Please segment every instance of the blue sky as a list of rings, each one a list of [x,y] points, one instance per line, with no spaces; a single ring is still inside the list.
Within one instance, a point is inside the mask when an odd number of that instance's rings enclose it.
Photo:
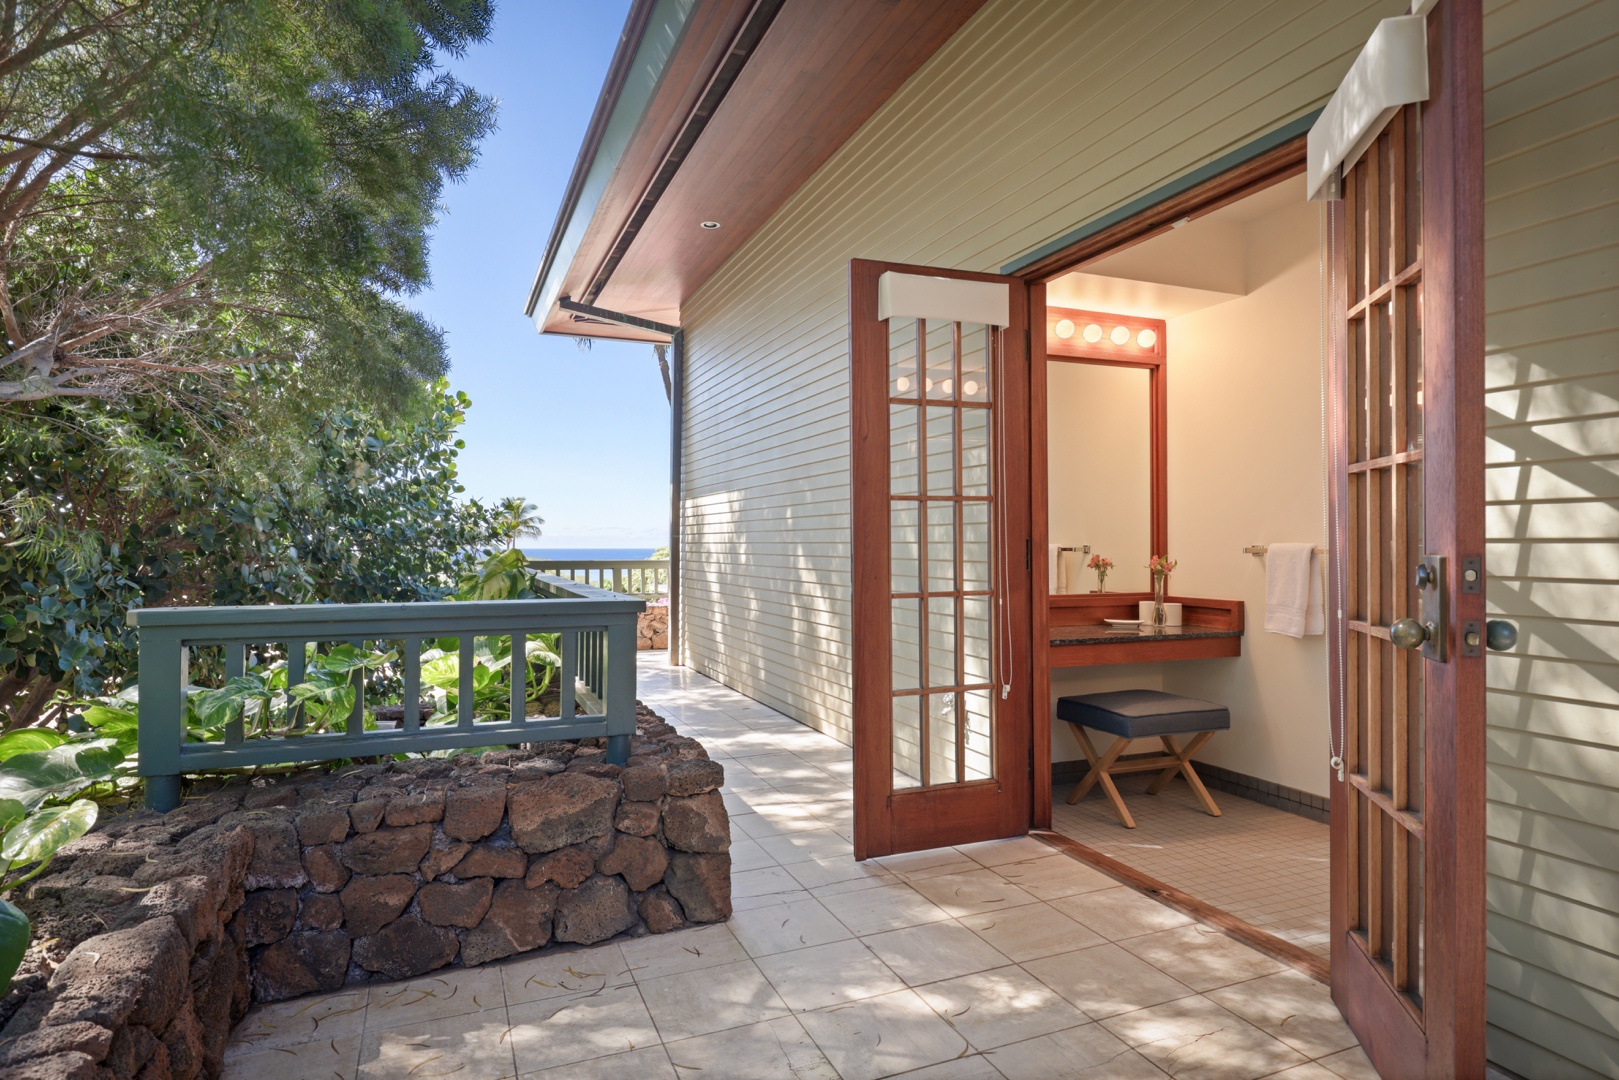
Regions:
[[[483,143],[480,163],[463,183],[446,188],[443,215],[432,241],[432,287],[410,301],[448,333],[452,385],[471,396],[459,468],[468,495],[487,501],[514,494],[535,502],[547,523],[538,547],[656,547],[666,542],[668,514],[668,407],[651,346],[600,342],[583,352],[569,338],[541,337],[521,311],[629,4],[627,0],[504,0],[489,42],[448,65],[461,79],[499,101],[498,130]]]

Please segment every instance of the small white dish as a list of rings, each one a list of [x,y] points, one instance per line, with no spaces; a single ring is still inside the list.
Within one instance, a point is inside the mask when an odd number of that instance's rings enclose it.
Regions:
[[[1103,620],[1107,625],[1119,627],[1132,627],[1140,625],[1140,619],[1105,619]]]

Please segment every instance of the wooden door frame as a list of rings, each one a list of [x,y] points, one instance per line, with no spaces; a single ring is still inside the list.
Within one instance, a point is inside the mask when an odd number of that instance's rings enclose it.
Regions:
[[[1437,79],[1423,114],[1424,238],[1443,230],[1453,239],[1446,251],[1424,242],[1424,411],[1448,417],[1447,439],[1430,438],[1424,447],[1425,476],[1448,473],[1454,485],[1455,515],[1428,522],[1425,544],[1431,552],[1483,556],[1456,547],[1462,534],[1481,535],[1484,502],[1482,12],[1477,0],[1448,0],[1429,12],[1429,71],[1448,73],[1449,79]],[[1428,759],[1448,762],[1425,795],[1428,819],[1447,842],[1428,853],[1425,895],[1451,907],[1446,940],[1428,939],[1423,1061],[1412,1060],[1412,1076],[1482,1076],[1485,1068],[1485,799],[1484,664],[1481,657],[1465,658],[1453,639],[1450,663],[1428,665],[1428,691],[1456,702],[1457,723],[1428,729]],[[1177,222],[1210,212],[1305,171],[1306,138],[1302,134],[1018,270],[1030,285],[1030,325],[1043,325],[1046,285],[1056,277],[1166,232]],[[1411,1012],[1369,985],[1333,995],[1344,1015],[1373,1045],[1383,1040],[1384,1061],[1413,1053]],[[1037,334],[1030,347],[1030,503],[1036,550],[1050,543],[1047,499],[1045,342]],[[1046,829],[1051,821],[1049,650],[1036,647],[1032,712],[1033,822]],[[1448,629],[1485,619],[1483,591],[1462,592],[1458,557],[1451,557],[1447,584],[1453,612]],[[1342,596],[1348,523],[1339,512],[1327,567]],[[1347,345],[1340,319],[1335,319],[1328,377],[1342,385]],[[1331,687],[1341,685],[1339,619],[1327,619]],[[1340,831],[1346,818],[1346,783],[1331,780],[1332,828]],[[1032,604],[1034,641],[1049,641],[1049,605]],[[1049,594],[1045,559],[1038,559],[1032,574],[1037,602]],[[1345,903],[1334,903],[1333,952],[1336,968],[1346,929],[1336,924]],[[1434,357],[1451,357],[1450,378],[1436,380],[1428,362]],[[1331,694],[1329,720],[1337,731],[1343,700]],[[1333,396],[1334,424],[1342,425],[1344,403]],[[1342,202],[1334,208],[1339,237],[1343,235]],[[1333,896],[1342,888],[1334,861]]]
[[[1185,220],[1198,218],[1306,171],[1306,135],[1301,133],[1039,260],[1015,273],[1029,284],[1029,325],[1044,327],[1048,282],[1092,262],[1169,232]],[[1049,632],[1049,568],[1043,556],[1032,561],[1031,637],[1034,643],[1034,672],[1031,687],[1031,765],[1033,769],[1031,819],[1036,829],[1052,828],[1052,782]],[[1029,472],[1032,540],[1035,553],[1049,551],[1047,380],[1048,353],[1045,333],[1030,334]],[[1168,544],[1167,462],[1154,470],[1154,499],[1163,501],[1161,533],[1155,528],[1154,539],[1166,551]],[[1155,416],[1167,429],[1167,362],[1155,379]]]
[[[1002,390],[991,427],[991,465],[996,444],[1012,455],[1006,464],[1007,484],[993,489],[1004,510],[1008,536],[999,539],[1008,547],[1020,540],[1031,551],[1030,489],[1017,481],[1030,468],[1018,432],[1019,411],[1027,406],[1030,364],[1015,362],[1015,352],[1026,352],[1030,341],[1028,290],[1017,277],[856,258],[850,268],[852,631],[859,644],[852,662],[855,770],[855,859],[860,860],[896,852],[895,834],[907,826],[913,835],[934,835],[945,845],[1025,834],[1031,827],[1026,766],[1030,758],[1021,741],[1028,729],[1019,728],[1017,740],[994,740],[995,779],[895,793],[891,790],[892,725],[861,723],[859,718],[891,708],[891,600],[888,367],[862,362],[864,357],[887,354],[889,336],[877,316],[877,280],[885,271],[1009,285],[1011,324],[1005,328],[1000,366]],[[1023,703],[1033,713],[1035,661],[1041,651],[1028,635],[1029,620],[1014,622],[1011,656],[995,663],[1010,663],[1012,691],[1005,702],[997,701],[996,728]],[[1031,574],[1012,572],[1001,585],[1014,612],[1034,609]],[[996,793],[993,816],[964,815],[961,794],[975,788]],[[881,536],[882,558],[872,558],[864,545]],[[889,782],[880,785],[869,771],[878,761]],[[1009,552],[1005,565],[1016,568],[1017,552]],[[1000,625],[992,605],[992,626]]]

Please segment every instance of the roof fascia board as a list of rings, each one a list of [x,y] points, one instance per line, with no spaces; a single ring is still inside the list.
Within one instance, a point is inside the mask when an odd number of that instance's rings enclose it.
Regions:
[[[571,263],[602,196],[648,106],[690,20],[698,0],[637,0],[629,15],[568,186],[543,259],[529,295],[525,312],[543,333],[543,320],[558,296],[563,274]]]

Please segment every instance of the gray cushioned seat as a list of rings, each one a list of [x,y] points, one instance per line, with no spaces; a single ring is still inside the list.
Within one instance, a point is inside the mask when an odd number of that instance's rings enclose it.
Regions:
[[[1145,738],[1205,731],[1224,730],[1230,727],[1230,709],[1220,704],[1159,691],[1142,689],[1063,697],[1058,700],[1057,713],[1059,719],[1124,738]]]

